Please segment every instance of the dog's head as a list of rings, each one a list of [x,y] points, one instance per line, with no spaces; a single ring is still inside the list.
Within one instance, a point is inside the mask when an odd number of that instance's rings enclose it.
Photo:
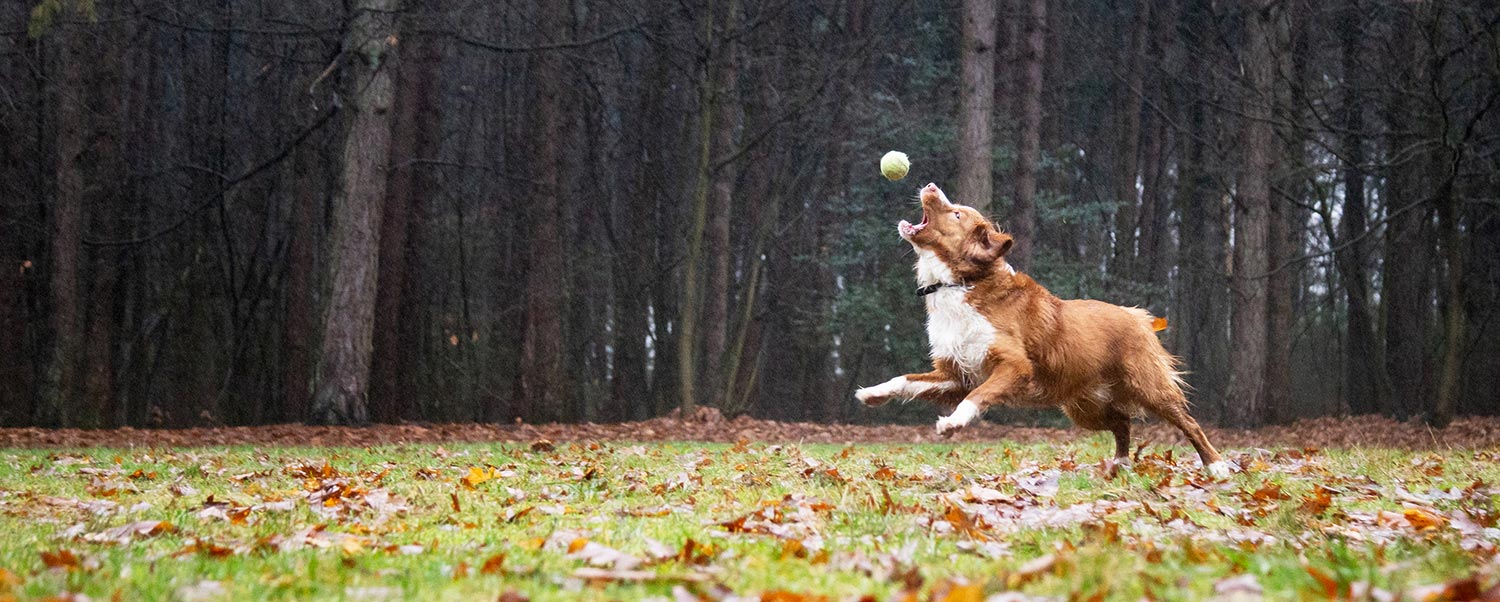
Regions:
[[[936,274],[932,279],[938,281],[971,281],[987,275],[997,269],[1008,269],[1003,259],[1013,244],[1013,238],[1001,232],[978,211],[970,207],[951,203],[941,189],[930,183],[920,191],[922,221],[916,225],[903,220],[898,225],[898,233],[917,250],[920,262],[928,259],[929,255],[939,261],[951,274],[951,278],[944,274]]]

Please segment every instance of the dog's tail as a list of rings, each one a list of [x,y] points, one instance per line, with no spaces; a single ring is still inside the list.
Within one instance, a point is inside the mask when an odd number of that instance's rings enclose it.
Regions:
[[[1166,350],[1156,333],[1164,330],[1167,326],[1166,318],[1154,316],[1144,308],[1125,308],[1134,315],[1146,333],[1151,342],[1149,344],[1157,372],[1166,376],[1168,382],[1185,396],[1186,392],[1191,391],[1191,387],[1184,378],[1186,372],[1181,369],[1181,360]]]

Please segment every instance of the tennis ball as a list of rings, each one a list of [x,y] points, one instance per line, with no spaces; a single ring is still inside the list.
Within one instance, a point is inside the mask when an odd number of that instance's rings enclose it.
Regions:
[[[910,168],[910,162],[908,156],[903,152],[892,150],[885,154],[880,161],[880,166],[882,174],[888,179],[893,181],[902,179],[906,176]]]

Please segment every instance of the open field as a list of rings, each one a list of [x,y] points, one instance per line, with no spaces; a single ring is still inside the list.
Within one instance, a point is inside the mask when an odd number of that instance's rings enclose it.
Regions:
[[[1374,448],[1225,448],[1245,470],[1222,482],[1202,475],[1187,448],[1148,443],[1128,470],[1115,471],[1100,461],[1113,447],[1107,436],[1077,433],[1057,443],[998,442],[838,444],[805,443],[553,442],[402,444],[370,447],[16,448],[0,450],[0,598],[38,599],[74,592],[96,599],[493,599],[505,592],[534,599],[721,599],[731,596],[771,599],[928,599],[1189,600],[1220,596],[1242,599],[1326,599],[1353,591],[1357,599],[1415,598],[1447,590],[1450,599],[1475,599],[1469,588],[1493,585],[1500,450],[1493,444],[1433,451]]]

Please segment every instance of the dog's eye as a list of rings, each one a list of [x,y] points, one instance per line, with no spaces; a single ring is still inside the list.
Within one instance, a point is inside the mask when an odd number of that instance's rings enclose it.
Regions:
[[[961,220],[962,216],[961,212],[956,211],[954,212],[955,218],[956,219]]]

